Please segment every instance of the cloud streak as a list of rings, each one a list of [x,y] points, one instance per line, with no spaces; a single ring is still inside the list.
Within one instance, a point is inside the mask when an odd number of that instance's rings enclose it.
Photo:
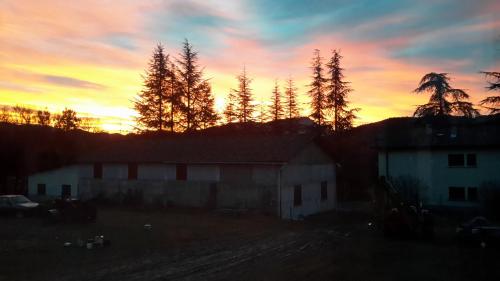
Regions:
[[[130,101],[141,88],[141,76],[156,43],[162,42],[173,57],[177,57],[180,50],[180,44],[186,37],[199,52],[200,63],[211,80],[213,90],[220,102],[231,87],[236,87],[236,76],[245,64],[254,81],[253,86],[257,101],[269,99],[274,79],[284,80],[290,76],[294,77],[301,92],[301,101],[307,103],[306,91],[310,73],[309,64],[313,49],[320,48],[323,56],[328,57],[331,49],[342,49],[347,78],[354,90],[351,96],[352,106],[361,107],[359,124],[398,115],[411,115],[415,105],[426,102],[427,96],[411,94],[422,75],[430,71],[451,73],[455,87],[468,89],[475,102],[487,95],[484,78],[476,72],[480,70],[499,70],[500,4],[493,0],[474,1],[462,0],[421,1],[361,0],[356,2],[345,0],[278,1],[256,0],[230,1],[208,0],[155,0],[143,1],[125,0],[121,2],[93,0],[78,1],[48,0],[3,0],[0,5],[0,99],[9,103],[34,103],[43,107],[49,104],[59,109],[68,106],[95,115],[118,114],[119,118],[131,120],[133,114]]]
[[[87,89],[104,90],[107,88],[103,85],[83,80],[68,77],[53,75],[45,75],[43,76],[42,76],[44,80],[50,83],[55,84],[60,86],[71,87]]]

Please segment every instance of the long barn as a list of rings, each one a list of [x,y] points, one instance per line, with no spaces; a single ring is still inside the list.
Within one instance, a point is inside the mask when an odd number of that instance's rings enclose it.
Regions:
[[[160,139],[140,139],[119,141],[101,149],[84,155],[76,164],[36,174],[29,176],[29,197],[42,199],[49,197],[77,197],[86,199],[98,196],[116,200],[121,200],[133,193],[146,203],[174,206],[217,208],[249,209],[277,215],[282,218],[296,219],[312,214],[336,208],[336,177],[334,160],[317,144],[312,134],[287,134],[276,136],[259,135],[239,136],[179,136]]]

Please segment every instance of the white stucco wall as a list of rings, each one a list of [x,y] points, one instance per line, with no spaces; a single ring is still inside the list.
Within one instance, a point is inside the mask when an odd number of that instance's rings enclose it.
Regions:
[[[220,179],[220,169],[218,165],[187,165],[187,180],[190,181],[201,181],[218,182]]]
[[[102,178],[105,179],[127,179],[128,177],[128,164],[103,164],[102,167]]]
[[[483,183],[490,181],[500,182],[500,150],[433,150],[405,151],[390,151],[386,157],[386,152],[379,152],[378,163],[379,161],[379,176],[385,176],[389,178],[406,177],[413,177],[419,179],[424,186],[424,203],[431,205],[458,206],[472,206],[477,204],[477,202],[458,201],[449,201],[448,188],[452,186],[455,187],[475,187],[480,188]],[[476,167],[448,167],[448,154],[475,154],[477,163]]]
[[[276,165],[260,165],[252,167],[252,175],[251,175],[253,183],[264,185],[276,185],[277,183],[278,178],[279,174],[280,166]]]
[[[281,189],[277,194],[281,193],[281,216],[284,218],[295,219],[317,213],[334,209],[337,202],[335,165],[332,159],[325,154],[317,145],[314,144],[307,147],[295,156],[290,163],[282,167],[279,179]],[[300,184],[302,192],[302,203],[298,206],[294,206],[294,187]],[[327,182],[327,200],[321,200],[321,182]]]
[[[277,192],[281,198],[281,206],[277,207],[281,209],[281,214],[282,218],[295,219],[316,213],[334,209],[337,205],[336,190],[336,168],[333,160],[316,144],[313,143],[306,147],[290,160],[290,162],[281,169],[278,188],[282,190]],[[294,206],[294,187],[300,184],[302,192],[302,204],[299,206]],[[327,200],[321,200],[321,182],[327,182]]]
[[[322,164],[312,165],[287,165],[283,167],[281,175],[281,191],[277,191],[281,194],[281,215],[283,218],[294,219],[304,217],[308,215],[334,209],[337,203],[336,192],[336,177],[334,164]],[[298,206],[294,206],[294,187],[300,184],[302,193],[302,204]],[[321,200],[321,182],[327,182],[327,200]]]
[[[138,180],[175,180],[176,174],[176,166],[171,164],[138,164]]]
[[[92,176],[93,172],[92,166],[88,165],[74,165],[72,166],[64,167],[62,168],[45,172],[34,174],[28,177],[28,195],[33,198],[44,199],[42,198],[38,198],[37,191],[38,184],[46,184],[46,197],[60,197],[61,193],[62,185],[71,185],[71,197],[78,197],[78,186],[79,178]]]

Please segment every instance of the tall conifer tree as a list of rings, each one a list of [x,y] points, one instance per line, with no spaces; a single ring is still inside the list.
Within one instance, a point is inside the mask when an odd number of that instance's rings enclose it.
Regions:
[[[164,52],[164,47],[159,43],[154,50],[148,67],[143,78],[144,82],[142,90],[134,101],[134,107],[139,115],[136,120],[141,129],[162,131],[166,127],[167,123],[165,118],[166,114],[165,106],[166,100],[166,92],[165,83],[168,73],[167,66],[168,56]]]
[[[322,58],[318,49],[314,50],[313,58],[311,63],[312,75],[312,81],[309,85],[310,91],[309,89],[308,93],[311,98],[311,107],[312,111],[311,116],[315,122],[319,125],[323,125],[325,121],[325,104],[326,100],[325,91],[325,84],[326,80],[324,77],[323,69]]]
[[[213,106],[214,106],[211,95],[211,88],[207,80],[203,78],[203,73],[198,64],[198,54],[187,40],[184,40],[182,52],[178,61],[178,90],[181,103],[180,110],[180,126],[186,131],[192,131],[200,128],[206,124],[210,124],[212,116],[216,116]]]
[[[242,73],[237,77],[239,84],[238,89],[233,90],[237,97],[238,102],[236,111],[238,118],[239,122],[248,122],[253,121],[253,117],[255,106],[253,100],[252,90],[250,87],[251,79],[247,77],[246,69],[244,66]]]
[[[283,112],[283,107],[281,101],[281,94],[279,90],[279,86],[277,80],[275,80],[275,84],[272,93],[271,100],[271,104],[269,107],[270,111],[270,115],[271,115],[273,120],[275,121],[283,118],[284,110]]]
[[[343,68],[339,65],[342,58],[339,51],[333,49],[332,56],[327,65],[328,72],[327,93],[326,99],[327,103],[327,108],[332,112],[332,118],[333,128],[336,132],[351,129],[353,124],[353,120],[356,118],[355,113],[358,109],[348,109],[348,103],[347,96],[352,90],[349,86],[349,82],[344,81]]]
[[[225,119],[226,123],[233,123],[237,121],[238,121],[238,115],[236,111],[236,103],[237,97],[234,91],[235,90],[230,89],[229,93],[226,99],[226,104],[224,112]]]
[[[285,92],[285,113],[287,118],[294,118],[299,117],[300,113],[299,112],[299,108],[297,98],[297,89],[294,85],[293,79],[289,78],[286,84],[284,94]]]

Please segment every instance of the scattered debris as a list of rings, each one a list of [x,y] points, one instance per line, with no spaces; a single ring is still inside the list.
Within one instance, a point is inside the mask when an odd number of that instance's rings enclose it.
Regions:
[[[111,245],[111,241],[106,239],[105,240],[103,235],[98,235],[93,238],[91,238],[87,239],[86,243],[80,238],[77,239],[76,244],[80,247],[85,247],[90,250],[93,249],[107,247]]]
[[[102,247],[104,243],[104,236],[100,235],[102,236],[95,236],[94,241],[94,245],[97,246]]]
[[[94,242],[93,239],[88,239],[86,244],[86,248],[90,250],[93,249],[94,244],[92,243]]]

